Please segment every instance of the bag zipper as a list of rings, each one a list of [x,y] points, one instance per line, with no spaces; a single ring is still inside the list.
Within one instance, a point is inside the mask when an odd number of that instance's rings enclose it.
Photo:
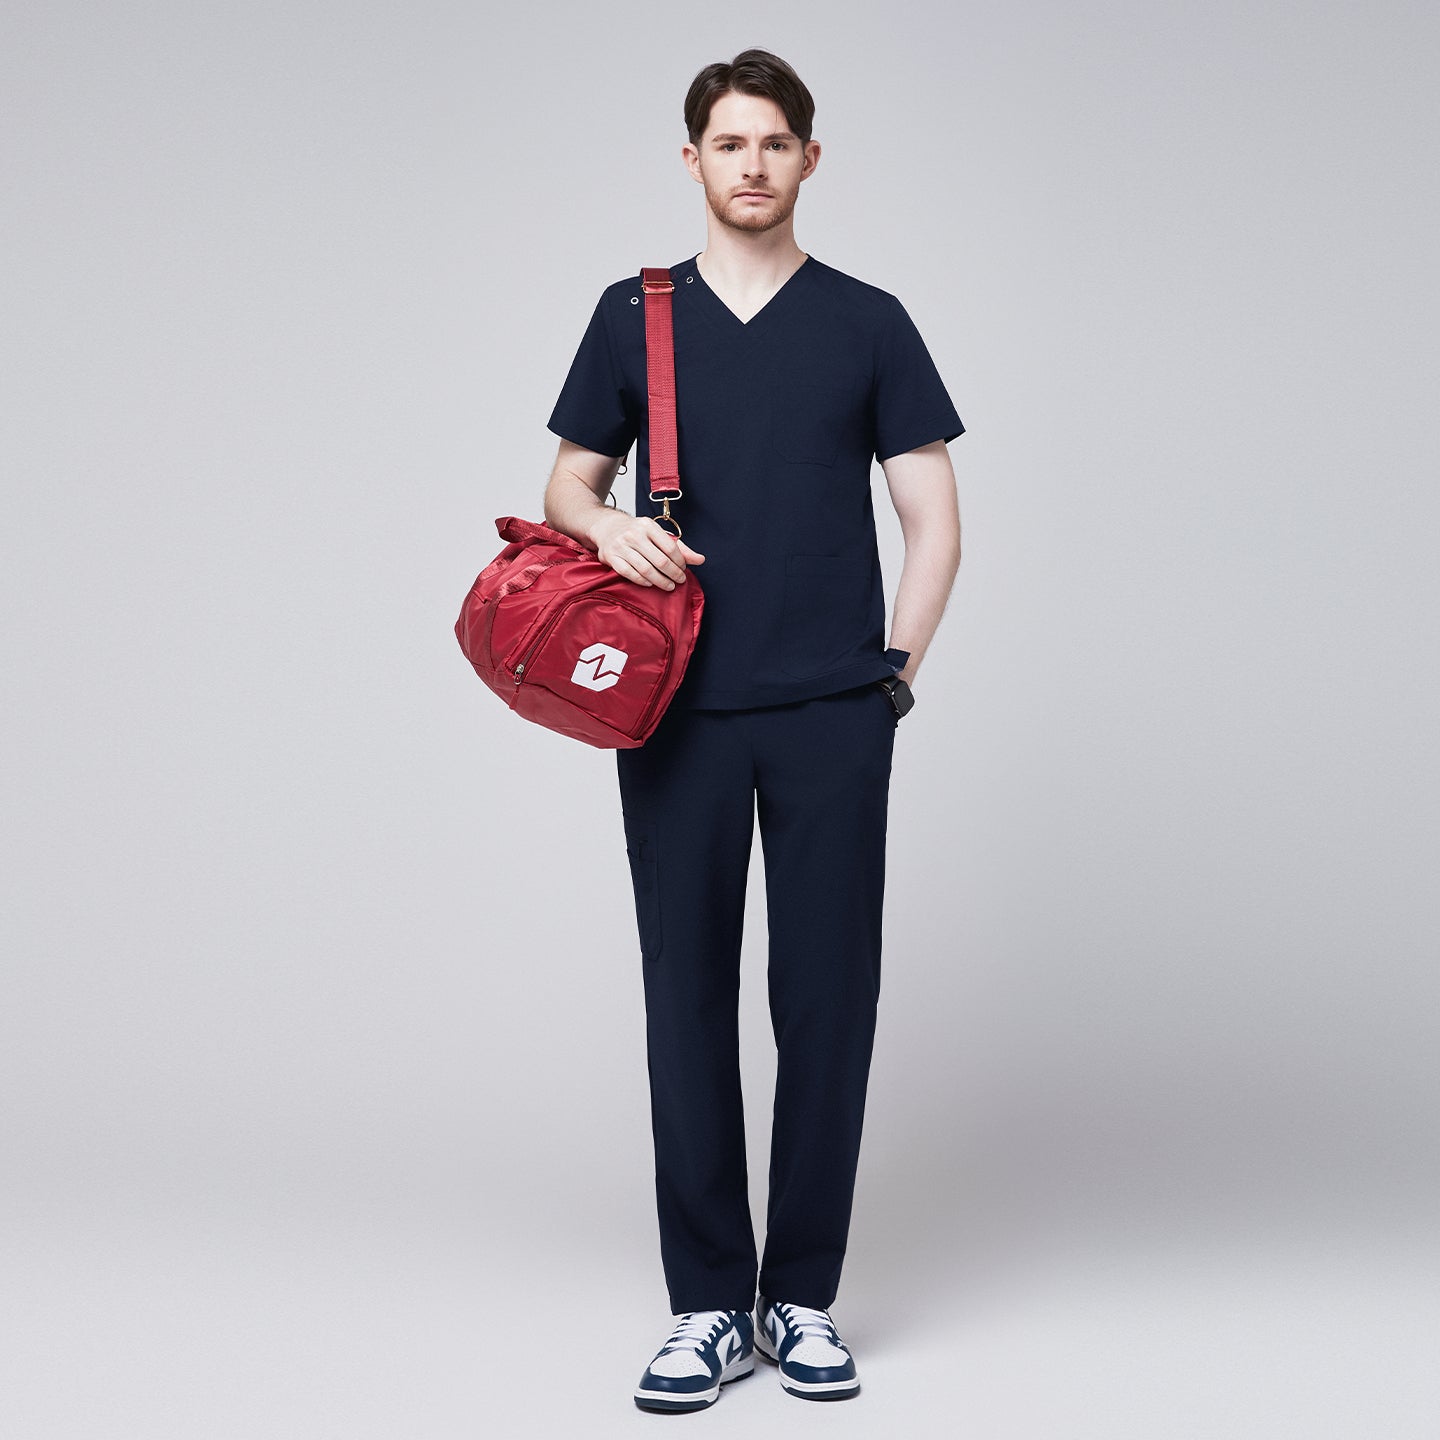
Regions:
[[[649,702],[639,721],[636,733],[643,731],[658,702],[663,689],[663,682],[657,682]],[[635,607],[617,599],[615,603],[620,604],[640,616],[658,629],[664,629],[651,616]],[[635,734],[631,734],[630,738],[635,738]]]
[[[524,670],[541,642],[549,633],[564,612],[576,599],[571,599],[558,607],[549,619],[532,640],[523,653],[522,657],[513,669],[513,679],[517,687],[521,684]]]
[[[510,668],[515,685],[520,685],[524,670],[540,642],[556,623],[566,608],[584,596],[573,596],[561,603],[527,643],[521,653],[519,661]]]

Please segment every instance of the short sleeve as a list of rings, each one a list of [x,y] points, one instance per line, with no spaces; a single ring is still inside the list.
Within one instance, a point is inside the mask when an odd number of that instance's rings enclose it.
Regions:
[[[602,295],[583,336],[546,427],[557,435],[605,456],[626,456],[638,433],[637,421],[626,401],[623,377],[615,358]]]
[[[953,440],[964,432],[964,427],[918,329],[900,301],[894,297],[880,337],[874,388],[874,426],[876,457],[880,462],[938,439]]]

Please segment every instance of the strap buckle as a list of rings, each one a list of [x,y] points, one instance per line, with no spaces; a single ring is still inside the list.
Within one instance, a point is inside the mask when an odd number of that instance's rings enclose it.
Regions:
[[[674,285],[667,269],[660,267],[643,267],[641,273],[642,291],[647,294],[674,292]]]

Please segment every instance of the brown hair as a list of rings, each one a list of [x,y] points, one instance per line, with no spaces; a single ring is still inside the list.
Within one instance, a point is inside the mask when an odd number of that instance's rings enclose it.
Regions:
[[[790,65],[779,57],[762,49],[752,48],[740,52],[728,63],[718,62],[707,66],[696,75],[685,97],[684,116],[690,143],[698,145],[708,124],[713,103],[725,93],[734,92],[765,97],[774,101],[785,114],[787,123],[802,145],[811,140],[815,106],[810,92]]]

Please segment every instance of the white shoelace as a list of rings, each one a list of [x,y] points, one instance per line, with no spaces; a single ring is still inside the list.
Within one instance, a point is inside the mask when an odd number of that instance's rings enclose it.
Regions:
[[[691,1312],[682,1317],[662,1349],[666,1351],[689,1348],[698,1353],[710,1342],[717,1327],[728,1323],[731,1312],[720,1310]]]
[[[785,1303],[777,1303],[775,1308],[789,1324],[801,1334],[802,1341],[809,1336],[822,1339],[843,1349],[833,1322],[827,1311]]]

